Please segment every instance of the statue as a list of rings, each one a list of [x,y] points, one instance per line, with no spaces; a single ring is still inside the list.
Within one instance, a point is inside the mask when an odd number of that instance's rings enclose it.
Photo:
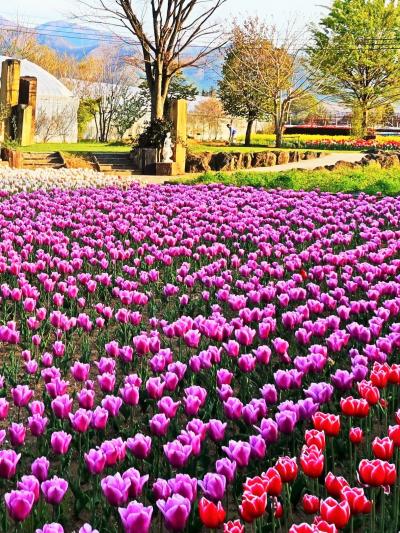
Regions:
[[[162,162],[165,163],[170,163],[174,162],[172,161],[173,149],[172,151],[173,146],[170,132],[168,132],[165,139],[162,152]]]

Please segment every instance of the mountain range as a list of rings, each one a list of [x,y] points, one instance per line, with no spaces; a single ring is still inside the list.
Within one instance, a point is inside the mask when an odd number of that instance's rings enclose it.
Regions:
[[[94,54],[104,46],[118,43],[118,40],[114,34],[106,30],[62,20],[56,21],[49,21],[28,30],[36,33],[38,42],[51,48],[60,54],[68,54],[79,60],[90,54]],[[206,67],[197,68],[193,67],[185,69],[185,75],[188,80],[196,85],[199,90],[208,90],[216,85],[218,78],[218,65],[220,65],[220,59],[214,56],[210,62],[214,68]],[[0,31],[3,29],[14,27],[15,23],[0,16]],[[130,46],[125,44],[120,55],[129,55],[131,52]]]

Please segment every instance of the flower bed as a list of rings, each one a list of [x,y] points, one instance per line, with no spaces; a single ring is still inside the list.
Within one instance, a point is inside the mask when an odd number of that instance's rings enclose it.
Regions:
[[[35,170],[17,169],[13,169],[5,167],[0,167],[0,191],[4,191],[10,193],[14,193],[38,190],[38,189],[47,190],[56,188],[63,189],[73,189],[91,187],[100,188],[115,185],[128,185],[137,178],[133,177],[121,177],[117,175],[110,175],[104,174],[88,169],[39,169]]]
[[[22,531],[101,533],[123,530],[129,533],[199,531],[202,527],[236,533],[246,531],[334,532],[340,529],[375,531],[398,531],[400,422],[399,401],[400,367],[397,363],[400,340],[400,280],[399,199],[311,192],[273,191],[220,186],[152,186],[144,188],[135,185],[125,191],[116,188],[23,193],[4,199],[0,205],[2,282],[0,292],[2,367],[0,379],[0,522],[2,531],[10,531],[20,522]]]
[[[300,141],[299,147],[310,149],[325,150],[366,150],[370,149],[383,150],[400,150],[400,141],[392,140],[376,141],[378,140],[348,139],[334,139],[331,138],[327,139],[323,139]]]

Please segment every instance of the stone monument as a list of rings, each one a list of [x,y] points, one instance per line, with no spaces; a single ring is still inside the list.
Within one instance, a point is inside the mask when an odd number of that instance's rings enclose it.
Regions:
[[[166,142],[168,150],[171,152],[167,159],[164,156],[164,151],[166,148],[165,142],[163,149],[163,161],[156,164],[156,175],[173,176],[185,173],[186,155],[187,127],[187,101],[182,99],[171,101],[169,118],[172,124],[172,131],[167,136]],[[174,144],[171,143],[173,138]]]
[[[8,59],[2,62],[1,75],[0,106],[5,112],[3,131],[4,138],[16,141],[22,146],[26,146],[34,143],[35,133],[36,102],[37,96],[37,78],[28,76],[24,77],[20,77],[20,61],[15,59]]]

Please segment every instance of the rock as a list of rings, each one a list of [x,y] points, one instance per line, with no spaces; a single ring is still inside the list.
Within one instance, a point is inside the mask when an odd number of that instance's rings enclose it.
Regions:
[[[305,160],[309,160],[316,159],[317,157],[316,152],[308,151],[307,150],[304,154],[304,158]]]
[[[186,159],[186,172],[190,173],[205,172],[210,170],[210,166],[211,152],[203,152],[195,154],[193,153],[188,153]]]
[[[277,160],[276,164],[279,165],[281,165],[289,163],[289,152],[287,151],[276,151],[273,153],[275,153]]]
[[[266,151],[262,152],[257,152],[253,154],[252,162],[252,166],[255,167],[267,167],[276,165],[277,161],[277,159],[275,153],[270,151]]]
[[[352,169],[357,167],[358,165],[359,167],[358,163],[356,163],[345,161],[338,161],[333,165],[333,169],[335,170],[342,169]]]
[[[212,170],[219,171],[229,171],[237,169],[237,154],[228,152],[217,152],[219,153],[212,154],[210,160],[210,166]]]
[[[299,160],[299,152],[297,151],[290,151],[289,154],[289,161],[290,163],[294,162],[298,162]]]
[[[378,160],[382,168],[391,168],[397,166],[399,166],[399,161],[398,157],[394,154],[386,154],[379,157]]]
[[[254,155],[255,154],[251,153],[247,152],[249,153],[243,153],[242,156],[242,162],[241,160],[242,165],[241,168],[249,169],[252,168],[252,163]]]

